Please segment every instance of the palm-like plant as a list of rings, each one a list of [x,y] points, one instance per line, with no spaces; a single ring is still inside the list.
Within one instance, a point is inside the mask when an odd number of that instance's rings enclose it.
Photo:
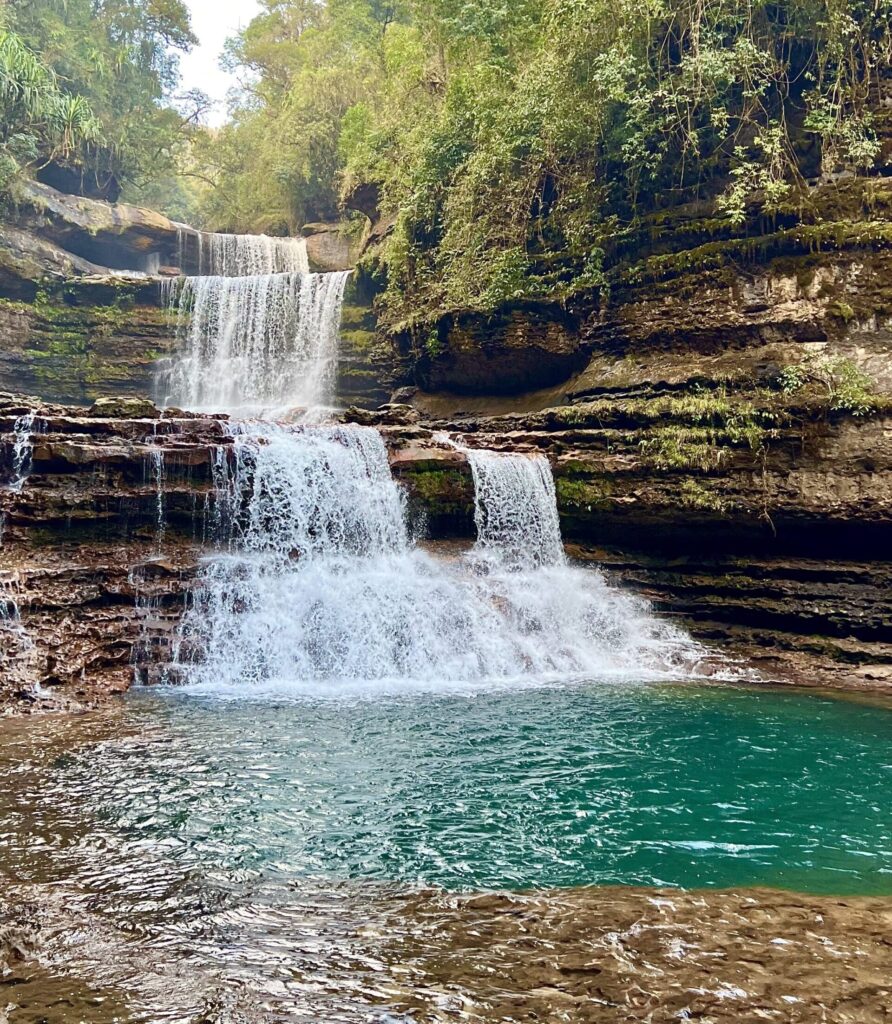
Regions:
[[[85,97],[68,94],[62,89],[57,75],[13,32],[0,28],[0,147],[17,163],[31,161],[39,157],[47,162],[60,156],[67,157],[101,141],[101,127]]]

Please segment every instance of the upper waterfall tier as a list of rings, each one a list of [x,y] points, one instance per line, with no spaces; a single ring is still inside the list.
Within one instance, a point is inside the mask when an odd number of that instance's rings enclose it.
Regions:
[[[342,300],[349,271],[329,274],[284,273],[231,277],[222,276],[188,277],[171,286],[170,306],[176,311],[179,352],[159,375],[158,390],[163,401],[194,410],[258,412],[294,406],[310,407],[331,404],[336,373]]]
[[[197,270],[196,276],[247,276],[278,273],[309,273],[306,239],[300,238],[239,234],[196,232],[178,225],[178,249],[180,266],[190,265]]]

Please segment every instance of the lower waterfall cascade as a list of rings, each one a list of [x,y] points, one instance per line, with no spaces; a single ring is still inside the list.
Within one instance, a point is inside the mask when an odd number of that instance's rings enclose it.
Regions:
[[[244,692],[246,687],[320,693],[320,683],[430,685],[690,672],[703,652],[677,628],[652,616],[645,601],[608,587],[599,572],[570,566],[555,541],[556,514],[550,470],[545,459],[477,452],[478,480],[484,480],[481,538],[471,551],[452,559],[434,557],[409,536],[404,494],[391,475],[384,441],[376,429],[354,426],[278,426],[266,422],[236,425],[232,456],[218,459],[213,517],[220,548],[205,564],[179,631],[173,658],[175,678],[210,690]],[[532,503],[537,505],[532,532],[522,528]]]
[[[560,565],[566,561],[562,543],[554,484],[548,460],[542,455],[503,454],[481,449],[462,448],[471,466],[475,488],[475,522],[478,538],[478,549],[495,552],[499,559],[519,566]]]

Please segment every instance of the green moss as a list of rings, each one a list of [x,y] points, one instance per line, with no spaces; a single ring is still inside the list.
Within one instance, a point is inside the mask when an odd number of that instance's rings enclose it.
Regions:
[[[467,515],[473,506],[472,490],[468,474],[459,468],[442,468],[442,463],[432,460],[429,465],[423,463],[414,463],[410,469],[403,470],[399,477],[407,484],[411,496],[423,505],[429,515]]]
[[[643,463],[659,470],[690,470],[695,469],[706,472],[718,469],[727,458],[727,451],[718,441],[717,431],[710,429],[673,426],[660,428],[638,442]]]
[[[828,311],[829,315],[841,320],[847,324],[855,318],[855,312],[852,306],[846,302],[839,300],[830,304]]]
[[[340,338],[343,345],[358,352],[366,353],[370,352],[377,347],[377,339],[374,331],[358,330],[344,330],[342,326],[340,333]]]
[[[603,508],[608,506],[613,487],[611,481],[601,478],[579,478],[567,476],[558,476],[555,480],[555,487],[559,509],[582,509]]]
[[[342,306],[341,315],[341,322],[343,327],[350,328],[374,329],[374,316],[372,310],[367,306],[346,304]]]
[[[726,512],[728,507],[727,502],[719,495],[705,485],[702,481],[689,477],[682,482],[679,494],[681,504],[686,507],[695,509],[720,513]]]
[[[737,261],[764,263],[792,252],[808,253],[859,248],[892,248],[892,222],[881,220],[841,220],[800,225],[795,227],[755,237],[739,237],[710,242],[681,251],[652,256],[619,271],[615,275],[618,282],[628,284],[664,280],[683,273],[718,268]]]

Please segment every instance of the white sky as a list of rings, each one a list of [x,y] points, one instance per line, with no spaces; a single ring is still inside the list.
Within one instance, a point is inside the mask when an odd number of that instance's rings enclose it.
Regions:
[[[192,29],[199,41],[190,54],[181,57],[181,90],[200,89],[216,101],[216,105],[207,119],[208,124],[219,126],[226,118],[226,96],[229,89],[238,84],[235,77],[219,68],[218,61],[227,38],[246,26],[259,11],[257,0],[185,0],[190,12]]]

